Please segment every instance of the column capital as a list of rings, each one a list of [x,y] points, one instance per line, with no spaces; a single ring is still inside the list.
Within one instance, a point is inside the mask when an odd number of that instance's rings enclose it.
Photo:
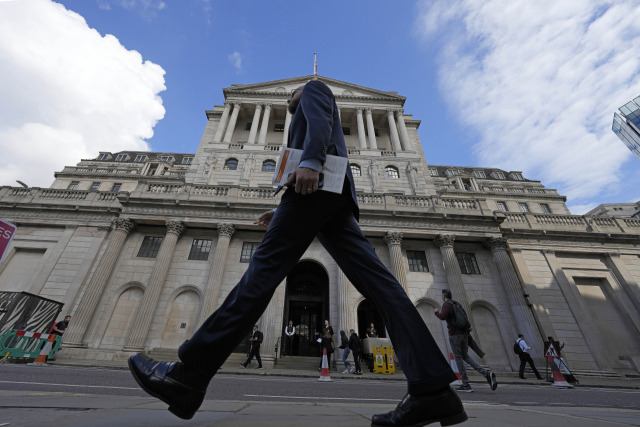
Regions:
[[[434,242],[435,245],[440,248],[443,247],[453,247],[455,239],[455,235],[451,234],[440,234],[435,237]]]
[[[507,248],[507,239],[503,237],[492,237],[490,238],[485,240],[484,243],[485,246],[493,251],[494,250],[506,250]]]
[[[396,115],[397,116],[401,117],[404,113],[404,109],[400,108],[395,109],[394,111]]]
[[[373,108],[371,107],[364,107],[365,112],[369,114],[371,114],[373,110]]]
[[[123,218],[117,218],[112,221],[112,226],[114,230],[122,230],[126,232],[127,233],[131,232],[135,227],[135,222],[129,219]]]
[[[185,229],[185,228],[184,224],[180,221],[167,220],[166,222],[167,234],[174,234],[178,236],[180,236]]]
[[[233,234],[235,230],[233,224],[227,223],[219,223],[217,227],[218,233],[220,237],[225,237],[230,239]]]
[[[389,245],[400,245],[403,238],[403,233],[401,232],[394,232],[388,231],[385,235],[383,239],[386,244]]]
[[[242,102],[238,101],[233,101],[232,103],[235,109],[235,107],[239,107],[238,108],[242,105]]]
[[[364,109],[366,108],[362,106],[356,106],[354,107],[357,113],[362,114]]]

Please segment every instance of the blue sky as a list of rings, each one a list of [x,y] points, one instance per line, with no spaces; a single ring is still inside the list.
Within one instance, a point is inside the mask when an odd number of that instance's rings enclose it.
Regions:
[[[526,178],[535,179],[569,197],[568,206],[577,215],[600,203],[639,201],[640,160],[634,157],[610,130],[613,111],[640,93],[640,64],[636,50],[640,43],[640,4],[630,1],[515,2],[502,0],[384,1],[327,1],[320,3],[293,1],[133,0],[0,0],[0,72],[4,77],[0,87],[0,149],[10,154],[0,159],[0,185],[14,185],[17,178],[33,186],[49,187],[54,172],[104,151],[141,150],[195,153],[206,122],[204,110],[223,103],[222,87],[313,74],[313,53],[318,52],[318,74],[406,96],[405,112],[422,121],[419,131],[428,164],[494,167],[523,172]]]

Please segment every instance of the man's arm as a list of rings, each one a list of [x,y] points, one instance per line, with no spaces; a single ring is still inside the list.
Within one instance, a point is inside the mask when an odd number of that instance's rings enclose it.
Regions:
[[[53,332],[54,331],[62,335],[63,333],[64,335],[64,330],[61,330],[57,328],[57,325],[59,324],[56,323],[53,328]]]
[[[451,312],[452,308],[451,309],[451,304],[444,303],[441,308],[442,309],[435,309],[434,313],[438,318],[442,320],[446,320],[449,316]]]

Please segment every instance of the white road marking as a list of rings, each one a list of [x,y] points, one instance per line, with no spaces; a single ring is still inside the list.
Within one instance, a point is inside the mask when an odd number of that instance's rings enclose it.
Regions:
[[[115,389],[138,390],[142,389],[138,387],[129,387],[107,386],[91,385],[69,384],[48,383],[32,382],[5,381],[0,381],[0,383],[17,384],[40,385],[52,386],[71,387],[77,387],[96,388]]]

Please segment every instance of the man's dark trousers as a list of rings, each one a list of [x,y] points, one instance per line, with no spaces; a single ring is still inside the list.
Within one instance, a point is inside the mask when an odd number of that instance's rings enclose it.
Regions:
[[[521,378],[524,377],[524,372],[526,363],[529,363],[530,366],[537,378],[541,378],[541,377],[535,366],[533,361],[529,353],[525,352],[520,352],[522,353],[519,353],[520,362],[519,375]]]
[[[371,245],[361,232],[350,210],[350,197],[346,194],[338,194],[320,191],[304,196],[289,189],[285,193],[260,246],[255,252],[243,277],[216,312],[207,319],[190,340],[184,343],[179,350],[180,360],[211,378],[243,338],[246,330],[252,327],[266,308],[276,289],[296,264],[316,236],[359,292],[372,303],[381,315],[388,330],[398,358],[409,383],[409,391],[416,394],[440,390],[456,378],[419,314],[401,286],[377,257]]]
[[[259,352],[260,348],[260,345],[258,345],[252,344],[251,347],[250,352],[246,361],[244,364],[245,367],[249,365],[252,359],[255,357],[260,368],[262,365],[261,357]]]

